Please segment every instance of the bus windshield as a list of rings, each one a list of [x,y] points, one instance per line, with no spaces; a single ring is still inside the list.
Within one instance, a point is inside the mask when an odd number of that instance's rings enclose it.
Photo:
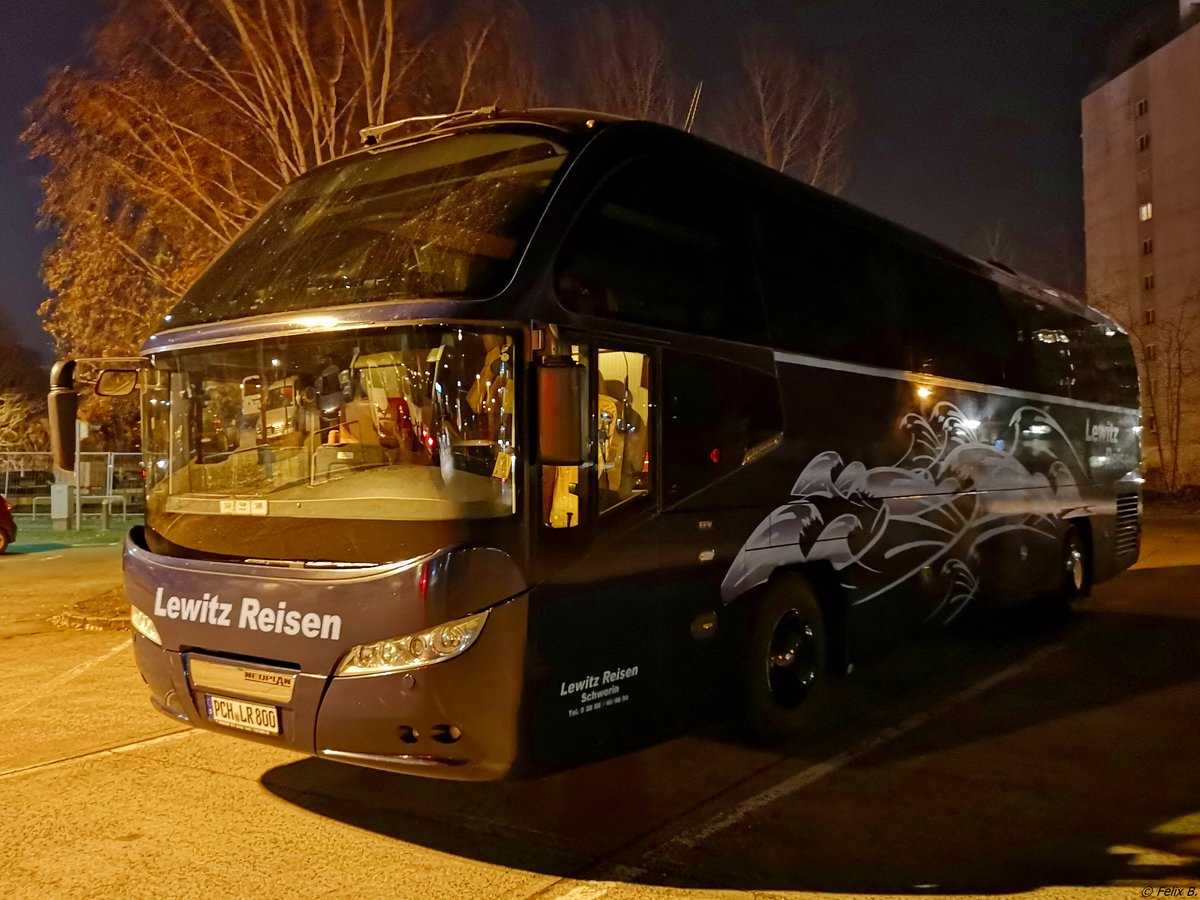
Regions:
[[[417,143],[352,155],[292,182],[202,275],[165,320],[170,328],[259,315],[384,300],[448,297],[480,298],[494,295],[506,285],[566,151],[563,146],[533,134],[489,131],[441,136]]]
[[[148,513],[152,522],[158,514],[242,515],[299,518],[390,520],[443,520],[508,516],[516,510],[511,473],[517,448],[514,438],[514,345],[511,337],[501,332],[425,326],[410,326],[363,334],[304,336],[157,355],[145,402],[146,448],[149,462]]]

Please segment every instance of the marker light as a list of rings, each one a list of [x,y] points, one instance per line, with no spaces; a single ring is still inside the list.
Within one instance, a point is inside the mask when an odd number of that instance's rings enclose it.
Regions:
[[[465,652],[474,642],[482,631],[488,612],[484,611],[475,615],[445,623],[420,632],[352,648],[339,664],[335,672],[336,676],[376,675],[421,668],[448,660]]]
[[[930,397],[933,393],[931,389],[923,386],[918,388],[916,392],[918,396],[924,399]]]
[[[135,606],[130,606],[130,618],[133,629],[157,645],[161,646],[162,642],[152,618]]]

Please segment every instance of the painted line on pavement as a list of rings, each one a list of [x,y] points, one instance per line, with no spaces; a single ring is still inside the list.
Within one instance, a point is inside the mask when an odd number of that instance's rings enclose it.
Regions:
[[[582,884],[575,887],[563,894],[559,896],[558,900],[596,900],[606,895],[612,882],[605,882],[594,884]]]
[[[199,733],[199,729],[187,728],[152,738],[140,740],[117,746],[41,763],[0,771],[0,781],[18,777],[22,775],[49,771],[78,763],[127,753],[144,748],[177,740]]]
[[[1026,671],[1060,650],[1061,646],[1050,646],[1036,652],[1025,659],[981,680],[925,711],[914,714],[900,723],[866,739],[847,751],[799,772],[756,794],[695,828],[688,829],[643,854],[642,861],[648,865],[660,860],[669,860],[674,852],[691,850],[706,840],[727,830],[764,808],[854,763],[863,757],[927,724],[932,720],[976,698],[1000,684]]]
[[[0,707],[0,711],[6,717],[10,716],[43,699],[63,685],[95,666],[106,661],[131,645],[129,638],[124,638],[117,645],[89,660],[83,662],[45,682],[41,686],[12,705]]]

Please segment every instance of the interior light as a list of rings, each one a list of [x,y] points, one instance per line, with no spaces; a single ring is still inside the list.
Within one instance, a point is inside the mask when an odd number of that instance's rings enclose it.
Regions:
[[[922,386],[917,389],[917,394],[920,398],[924,399],[932,396],[933,391],[929,388],[924,386]]]
[[[340,320],[332,316],[307,316],[298,318],[294,320],[296,324],[302,327],[311,329],[332,328],[340,324]]]

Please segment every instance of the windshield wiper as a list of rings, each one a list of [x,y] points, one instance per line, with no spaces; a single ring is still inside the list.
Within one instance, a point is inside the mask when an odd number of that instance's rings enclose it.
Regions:
[[[360,129],[360,137],[366,147],[378,146],[385,135],[399,128],[423,122],[435,123],[428,130],[432,132],[448,125],[475,118],[493,118],[499,111],[498,105],[492,105],[471,110],[462,110],[450,113],[413,116],[387,123]]]

